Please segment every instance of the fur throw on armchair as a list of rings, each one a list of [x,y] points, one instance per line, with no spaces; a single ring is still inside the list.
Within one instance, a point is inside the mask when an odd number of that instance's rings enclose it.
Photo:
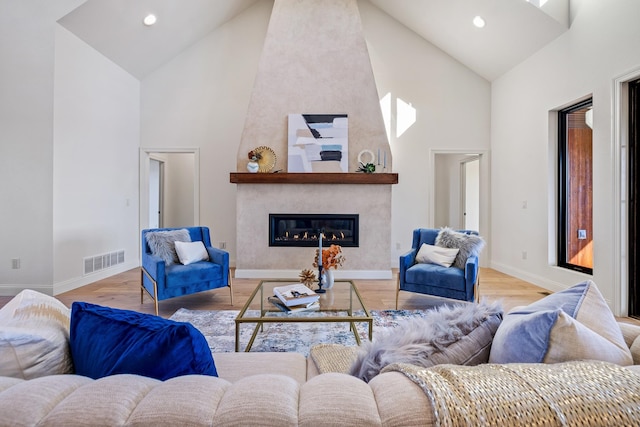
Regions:
[[[488,304],[484,303],[476,304],[461,303],[451,306],[447,305],[431,310],[423,318],[410,318],[399,322],[396,327],[388,328],[374,334],[373,341],[363,344],[349,373],[367,382],[382,371],[388,365],[394,363],[407,363],[424,367],[430,367],[438,364],[475,365],[488,362],[492,339],[502,320],[503,310],[499,303]]]
[[[471,256],[479,256],[485,244],[483,238],[477,235],[455,231],[448,227],[443,227],[439,232],[435,240],[435,245],[446,248],[455,248],[459,250],[453,262],[453,266],[464,270],[467,259]]]

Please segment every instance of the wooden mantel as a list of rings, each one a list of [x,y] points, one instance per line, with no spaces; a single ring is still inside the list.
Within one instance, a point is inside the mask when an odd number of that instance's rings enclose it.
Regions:
[[[230,182],[237,184],[398,184],[398,174],[396,173],[306,173],[266,173],[230,172]]]

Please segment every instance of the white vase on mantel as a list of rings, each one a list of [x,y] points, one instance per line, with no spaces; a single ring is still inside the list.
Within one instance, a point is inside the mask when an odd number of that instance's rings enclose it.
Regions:
[[[257,173],[259,169],[259,165],[257,162],[249,161],[247,164],[247,168],[248,172],[253,173]]]

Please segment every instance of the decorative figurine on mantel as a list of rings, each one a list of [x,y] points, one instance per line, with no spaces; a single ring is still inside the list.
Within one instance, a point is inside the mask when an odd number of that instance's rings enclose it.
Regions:
[[[376,169],[376,168],[375,164],[371,163],[367,163],[365,164],[361,162],[360,161],[360,165],[357,171],[359,172],[370,173],[374,173]]]
[[[258,151],[254,150],[250,150],[248,154],[249,161],[247,164],[247,170],[251,173],[257,173],[259,169],[259,165],[258,161],[261,159],[261,155]]]
[[[270,147],[264,146],[259,146],[248,152],[248,157],[249,161],[247,165],[247,170],[251,173],[266,173],[272,171],[277,161],[277,157],[274,151]]]

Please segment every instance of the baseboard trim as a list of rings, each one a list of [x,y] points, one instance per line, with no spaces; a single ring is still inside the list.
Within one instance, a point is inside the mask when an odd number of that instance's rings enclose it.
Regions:
[[[140,266],[139,259],[131,262],[116,265],[85,276],[70,279],[62,282],[54,283],[53,288],[53,295],[58,295],[62,293],[70,291],[89,284],[132,269]]]
[[[558,282],[554,281],[542,276],[537,275],[500,263],[492,262],[490,268],[528,282],[546,289],[553,292],[557,292],[568,288],[568,286]]]
[[[0,284],[0,296],[7,297],[7,296],[11,297],[16,295],[25,289],[29,289],[51,296],[53,295],[52,285],[36,284]]]
[[[259,279],[291,279],[295,280],[299,278],[300,270],[273,270],[251,269],[237,269],[236,267],[234,278]],[[351,280],[376,280],[374,279],[387,280],[392,279],[392,269],[387,270],[335,270],[334,279]]]

